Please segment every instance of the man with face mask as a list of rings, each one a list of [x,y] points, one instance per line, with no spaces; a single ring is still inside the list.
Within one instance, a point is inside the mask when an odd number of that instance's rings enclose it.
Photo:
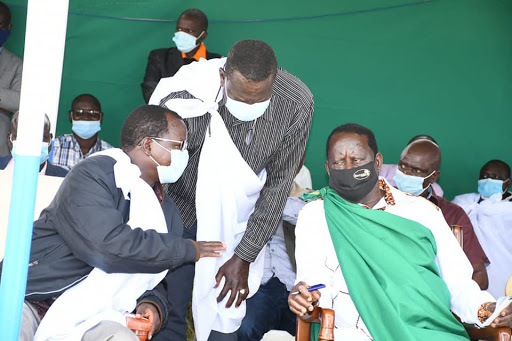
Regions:
[[[35,340],[59,339],[68,340],[139,340],[126,326],[125,314],[134,310],[149,319],[153,323],[152,335],[166,325],[170,302],[166,291],[175,289],[168,282],[174,268],[188,262],[193,263],[203,257],[218,257],[225,246],[220,242],[197,242],[181,238],[183,224],[175,205],[163,190],[161,184],[178,180],[189,159],[186,147],[187,131],[183,120],[174,112],[155,106],[143,106],[133,110],[122,127],[120,149],[114,148],[101,152],[81,162],[68,173],[53,201],[42,213],[34,225],[20,340],[32,340],[36,331]]]
[[[461,207],[439,196],[432,186],[439,178],[441,174],[439,170],[441,162],[441,151],[438,145],[430,139],[420,139],[411,143],[402,151],[394,179],[399,190],[424,197],[429,200],[440,208],[449,226],[461,226],[463,235],[463,249],[473,267],[473,274],[472,278],[477,282],[482,290],[488,289],[488,278],[485,263],[490,263],[474,232],[473,226],[468,216]]]
[[[4,45],[8,38],[12,29],[11,20],[11,13],[7,5],[0,1],[0,156],[9,155],[9,148],[4,138],[7,134],[9,130],[10,122],[9,118],[12,113],[17,111],[19,107],[21,86],[22,70],[22,60],[7,50]]]
[[[72,124],[72,134],[66,134],[55,138],[51,161],[54,163],[69,170],[74,167],[77,163],[96,152],[102,151],[113,147],[109,143],[98,138],[98,134],[101,129],[101,125],[103,118],[103,114],[100,103],[97,98],[89,94],[83,94],[78,96],[73,100],[71,108],[69,112],[69,119]]]
[[[201,265],[191,272],[184,281],[184,291],[191,292],[194,279],[193,309],[197,340],[233,340],[245,314],[245,299],[254,294],[261,282],[264,255],[261,251],[276,230],[297,168],[303,155],[312,119],[314,105],[312,93],[300,80],[279,67],[273,50],[267,43],[257,40],[241,40],[232,46],[226,58],[200,61],[181,68],[174,77],[163,79],[155,90],[151,102],[179,112],[184,117],[189,129],[190,162],[182,178],[167,188],[168,193],[177,203],[185,223],[185,235],[213,239],[220,235],[229,236],[229,249],[222,259],[215,260],[215,264]],[[185,340],[183,334],[175,340]]]
[[[469,193],[456,196],[453,201],[464,209],[470,218],[483,249],[492,263],[486,268],[489,276],[489,291],[494,295],[499,295],[503,293],[507,280],[512,274],[512,249],[509,242],[510,228],[512,224],[512,193],[508,190],[512,183],[510,165],[500,160],[491,160],[481,168],[478,183],[478,193]]]
[[[161,78],[171,77],[183,66],[202,59],[220,58],[221,55],[207,51],[205,44],[202,42],[207,38],[208,20],[205,14],[200,9],[188,9],[180,15],[177,22],[173,39],[176,47],[157,49],[150,52],[143,83],[141,85],[145,101],[148,103],[153,92]]]
[[[335,310],[334,338],[340,340],[468,340],[463,325],[455,319],[451,312],[456,313],[464,322],[473,323],[484,321],[495,308],[494,298],[488,293],[481,290],[471,278],[472,268],[446,223],[439,209],[422,198],[406,194],[392,187],[378,174],[384,158],[378,151],[375,136],[371,130],[356,124],[345,124],[334,129],[328,138],[326,147],[327,155],[326,168],[329,175],[329,187],[322,189],[318,195],[310,197],[311,201],[300,212],[296,228],[297,281],[288,300],[290,309],[302,318],[311,311],[316,300],[320,306]],[[493,321],[495,325],[512,326],[512,306],[508,306],[504,315]],[[308,291],[308,287],[320,283],[327,285],[324,289]]]
[[[45,121],[43,135],[43,140],[41,148],[40,167],[40,174],[51,176],[65,177],[69,170],[54,165],[48,161],[49,154],[51,150],[51,142],[52,138],[50,121],[47,115],[45,115]],[[10,170],[14,170],[14,163],[16,156],[16,149],[17,129],[19,112],[16,112],[13,116],[11,123],[11,130],[7,137],[7,142],[11,154],[6,156],[0,157],[0,169]]]

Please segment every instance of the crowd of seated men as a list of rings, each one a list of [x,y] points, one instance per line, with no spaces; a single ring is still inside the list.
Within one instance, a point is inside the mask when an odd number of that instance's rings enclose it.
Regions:
[[[50,118],[45,117],[39,173],[65,178],[55,198],[34,223],[27,287],[19,340],[138,340],[131,322],[148,323],[148,337],[157,340],[186,340],[186,312],[192,296],[197,340],[261,340],[270,330],[283,330],[295,336],[296,318],[305,318],[315,305],[335,310],[335,338],[342,340],[468,340],[464,327],[453,314],[466,324],[481,325],[492,315],[512,273],[512,251],[507,238],[512,222],[511,166],[500,160],[491,160],[481,168],[475,193],[459,195],[450,203],[438,182],[441,175],[441,146],[429,135],[417,135],[405,146],[396,165],[384,163],[373,131],[353,122],[334,127],[327,139],[325,168],[330,180],[327,187],[314,189],[303,159],[313,112],[313,97],[305,84],[278,66],[274,53],[264,41],[244,40],[233,45],[226,58],[206,50],[208,20],[202,10],[188,9],[178,17],[173,40],[177,46],[150,51],[142,88],[146,105],[134,109],[122,124],[119,149],[99,138],[104,115],[99,99],[88,93],[74,97],[68,114],[72,132],[52,139]],[[0,169],[13,172],[16,158],[21,61],[2,46],[11,30],[9,8],[0,1],[0,67],[10,71],[0,74],[0,135]],[[512,305],[490,323],[492,327],[512,326]],[[173,77],[180,68],[188,70]]]

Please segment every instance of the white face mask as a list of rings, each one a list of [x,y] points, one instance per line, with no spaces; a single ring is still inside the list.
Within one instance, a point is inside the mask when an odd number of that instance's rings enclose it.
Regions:
[[[171,164],[167,166],[160,165],[150,154],[150,158],[157,164],[157,170],[160,182],[161,184],[170,183],[174,183],[180,178],[184,171],[188,163],[189,155],[187,150],[179,150],[177,149],[169,150],[163,146],[153,139],[151,140],[156,143],[156,144],[171,154]]]
[[[256,119],[263,115],[265,111],[268,107],[271,99],[269,99],[263,102],[253,103],[255,104],[249,104],[231,99],[229,96],[226,96],[226,106],[231,114],[241,121],[251,121]]]
[[[197,39],[198,39],[203,35],[204,31],[197,37],[182,31],[177,31],[172,39],[175,43],[177,48],[180,52],[187,53],[195,49],[200,44],[196,44]]]

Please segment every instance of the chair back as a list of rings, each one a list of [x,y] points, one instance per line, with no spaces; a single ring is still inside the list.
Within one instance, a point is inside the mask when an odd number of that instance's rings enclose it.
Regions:
[[[464,241],[463,239],[463,235],[462,226],[458,225],[451,225],[451,230],[458,242],[461,247],[463,248]]]
[[[296,341],[310,341],[311,323],[320,323],[321,325],[319,334],[318,339],[320,341],[334,341],[334,335],[335,315],[334,310],[325,308],[321,308],[316,306],[313,311],[308,318],[304,319],[299,317],[297,318],[297,322]]]

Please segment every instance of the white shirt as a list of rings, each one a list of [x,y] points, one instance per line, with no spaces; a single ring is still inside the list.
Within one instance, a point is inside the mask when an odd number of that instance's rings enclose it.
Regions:
[[[306,205],[301,211],[296,228],[296,244],[297,282],[303,281],[310,285],[322,283],[326,285],[326,289],[320,289],[321,295],[319,303],[321,307],[335,309],[335,338],[339,340],[372,340],[371,336],[356,308],[351,298],[333,246],[326,221],[323,200],[316,200]],[[438,266],[441,277],[446,284],[451,294],[451,310],[467,323],[476,323],[478,319],[477,312],[482,303],[495,301],[491,295],[479,289],[478,285],[471,279],[473,270],[471,265],[454,237],[439,208],[424,198],[406,194],[388,185],[395,202],[388,204],[384,197],[377,203],[373,209],[385,208],[385,211],[417,222],[431,230],[437,245],[437,253],[435,261]]]

